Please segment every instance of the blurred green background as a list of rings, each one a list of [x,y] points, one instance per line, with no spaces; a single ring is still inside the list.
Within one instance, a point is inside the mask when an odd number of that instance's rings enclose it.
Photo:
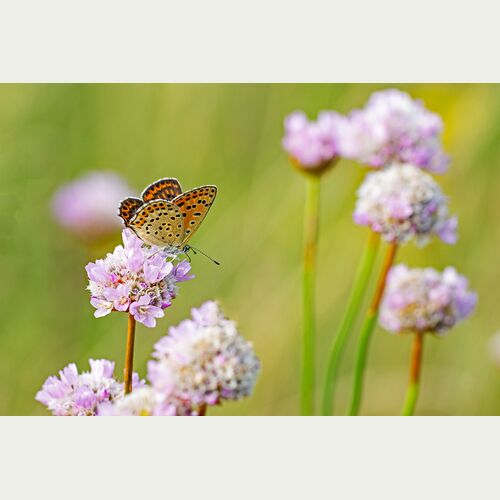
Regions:
[[[280,144],[285,114],[301,108],[314,118],[321,109],[334,109],[344,113],[364,105],[372,91],[395,86],[424,101],[429,109],[442,115],[445,125],[444,144],[453,159],[448,173],[438,178],[460,220],[458,245],[450,247],[437,241],[420,250],[410,243],[399,252],[398,261],[414,266],[455,266],[470,278],[472,286],[479,294],[479,305],[473,316],[442,339],[429,338],[425,346],[422,388],[417,414],[482,415],[500,413],[500,371],[489,358],[488,343],[499,327],[500,159],[500,85],[469,85],[262,84],[86,85],[0,85],[0,264],[2,283],[0,290],[0,415],[45,415],[49,413],[33,397],[46,378],[72,361],[86,370],[88,357],[106,357],[117,361],[117,373],[122,374],[127,315],[115,314],[95,320],[86,287],[85,264],[113,249],[119,238],[89,249],[61,229],[51,217],[50,201],[56,188],[89,170],[114,170],[125,177],[138,193],[147,184],[163,176],[177,176],[185,189],[207,183],[219,185],[219,195],[207,219],[192,242],[223,263],[219,268],[200,255],[192,263],[197,279],[182,285],[180,295],[154,330],[138,325],[135,366],[142,376],[154,342],[189,313],[190,308],[212,297],[220,300],[227,315],[239,322],[241,333],[253,343],[263,365],[253,397],[210,410],[211,415],[290,415],[298,413],[299,308],[304,180],[288,164]],[[366,170],[344,159],[323,179],[318,291],[317,380],[322,381],[329,343],[346,303],[355,267],[368,231],[351,223],[356,190]],[[398,415],[404,395],[411,338],[394,336],[377,329],[370,354],[363,414]],[[349,392],[354,344],[351,340],[342,369],[337,408],[343,414]]]

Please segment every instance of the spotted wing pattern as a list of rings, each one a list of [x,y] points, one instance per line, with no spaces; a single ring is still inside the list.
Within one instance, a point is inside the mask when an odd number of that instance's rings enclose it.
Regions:
[[[182,189],[177,179],[173,178],[163,178],[153,183],[146,188],[143,192],[141,196],[144,202],[148,202],[152,200],[163,199],[169,201],[173,200],[174,198],[182,193]]]
[[[180,248],[184,239],[184,228],[182,214],[179,207],[170,202],[163,200],[154,200],[147,203],[141,207],[130,221],[128,225],[136,234],[140,239],[149,244],[164,247],[171,247]]]
[[[143,201],[138,198],[130,197],[125,199],[120,202],[119,211],[119,215],[127,225],[134,215],[139,208],[143,205]]]
[[[176,197],[173,202],[180,210],[184,223],[184,238],[181,245],[183,247],[196,231],[204,219],[213,203],[217,193],[217,186],[207,185],[186,192]]]

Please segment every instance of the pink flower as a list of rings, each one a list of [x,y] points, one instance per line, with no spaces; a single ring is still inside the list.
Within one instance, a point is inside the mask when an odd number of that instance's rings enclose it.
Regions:
[[[61,226],[85,240],[95,240],[120,230],[121,223],[116,211],[120,200],[129,195],[132,189],[127,184],[118,174],[111,172],[98,171],[88,173],[76,180],[64,185],[55,193],[52,204],[54,217]]]
[[[52,376],[48,377],[35,399],[47,407],[54,415],[63,416],[92,416],[96,414],[98,405],[106,401],[112,401],[123,396],[123,385],[114,378],[114,362],[105,359],[97,360],[90,359],[89,363],[91,367],[90,371],[79,374],[76,366],[73,362],[59,372],[59,377]],[[134,372],[132,382],[134,390],[140,387],[145,383],[140,381],[138,375]]]
[[[107,300],[97,297],[91,297],[91,304],[96,310],[93,315],[97,318],[103,317],[109,314],[113,309],[113,303]]]
[[[440,335],[445,333],[457,323],[471,314],[475,307],[477,300],[477,295],[469,290],[468,280],[451,267],[446,268],[441,274],[432,268],[416,269],[411,269],[402,264],[392,268],[388,276],[386,289],[381,306],[380,317],[380,324],[389,331],[394,333],[417,332],[428,332]]]
[[[200,326],[214,326],[219,324],[224,321],[224,317],[217,302],[213,301],[207,301],[200,306],[201,307],[191,309],[192,320]]]
[[[89,263],[85,268],[87,272],[89,279],[90,279],[98,283],[104,284],[108,283],[112,281],[112,277],[106,270],[105,263],[103,259],[98,259],[95,263],[93,262]]]
[[[104,377],[109,378],[113,376],[115,362],[104,359],[96,360],[90,358],[89,363],[91,368],[91,372],[90,372],[92,376],[98,379]]]
[[[448,219],[443,223],[439,229],[438,234],[442,241],[448,244],[456,244],[457,240],[458,218],[455,216]]]
[[[190,274],[191,268],[190,264],[186,261],[182,261],[174,267],[173,274],[175,277],[177,282],[187,281],[195,278],[194,274]]]
[[[148,363],[148,378],[157,392],[175,396],[180,400],[190,402],[193,407],[203,404],[213,405],[227,399],[235,400],[251,395],[260,367],[260,362],[254,352],[252,344],[248,342],[240,335],[234,322],[225,318],[216,302],[208,301],[199,308],[192,308],[192,319],[184,320],[178,326],[169,328],[169,335],[162,338],[155,344],[154,359]]]
[[[426,109],[421,101],[412,99],[407,93],[394,89],[373,93],[364,109],[353,111],[341,124],[339,132],[339,146],[341,155],[374,167],[384,167],[391,163],[411,163],[423,169],[436,173],[443,173],[448,166],[449,158],[444,152],[440,141],[443,125],[440,116]]]
[[[99,405],[97,413],[98,416],[197,416],[196,410],[191,407],[188,402],[184,401],[157,391],[151,387],[144,387],[113,401],[107,401]]]
[[[120,311],[127,311],[130,303],[130,296],[129,284],[121,284],[114,288],[106,288],[104,291],[104,295],[107,300],[111,302],[115,310]]]
[[[457,217],[449,217],[447,199],[443,194],[439,186],[431,176],[413,164],[393,164],[383,170],[369,173],[358,190],[354,219],[357,224],[369,226],[373,231],[381,234],[388,241],[402,243],[414,239],[421,245],[427,243],[431,237],[437,235],[446,243],[451,244],[456,242]]]
[[[180,257],[167,254],[167,250],[156,247],[152,248],[144,246],[141,240],[129,229],[125,229],[122,234],[124,246],[117,246],[113,252],[108,254],[105,259],[101,259],[87,264],[86,269],[89,280],[88,288],[91,293],[91,305],[96,308],[94,315],[101,318],[114,310],[124,312],[128,311],[135,316],[137,320],[149,327],[153,327],[156,323],[155,319],[163,316],[163,310],[171,305],[173,300],[178,295],[178,283],[194,278],[189,273],[191,268],[189,262],[181,261],[175,267],[173,261]]]
[[[166,261],[165,257],[159,254],[145,261],[143,265],[143,270],[145,278],[148,283],[155,283],[160,281],[173,271],[173,264]]]
[[[282,141],[283,147],[293,160],[299,164],[303,168],[312,170],[323,167],[327,165],[338,156],[339,151],[338,138],[338,133],[339,125],[343,117],[335,112],[320,112],[316,121],[309,121],[304,113],[296,111],[285,118],[285,135]]]
[[[130,230],[124,230],[122,233],[122,239],[124,244],[124,248],[129,252],[136,252],[140,254],[143,248],[143,243],[141,239],[136,236],[134,232]]]
[[[151,328],[156,326],[156,318],[160,318],[164,316],[163,310],[159,307],[155,306],[151,304],[151,298],[147,295],[143,295],[135,302],[130,305],[130,312],[138,322],[142,323],[146,326]]]

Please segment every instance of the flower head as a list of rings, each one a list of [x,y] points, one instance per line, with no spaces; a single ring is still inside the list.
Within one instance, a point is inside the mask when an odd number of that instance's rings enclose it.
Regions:
[[[224,318],[217,303],[210,300],[197,309],[192,309],[192,318],[182,322],[176,327],[170,328],[169,335],[162,338],[156,343],[153,355],[156,359],[148,363],[148,377],[155,389],[160,392],[175,396],[182,401],[189,401],[193,407],[204,404],[211,405],[217,404],[226,399],[235,400],[250,395],[260,368],[260,363],[253,350],[252,345],[240,336],[234,322]]]
[[[76,180],[60,187],[54,196],[52,202],[53,214],[58,223],[66,229],[86,240],[95,240],[120,230],[121,223],[117,213],[119,201],[129,195],[131,189],[125,181],[118,175],[113,172],[97,171],[91,172]]]
[[[76,365],[72,363],[59,372],[59,377],[53,376],[48,377],[35,399],[47,407],[55,416],[95,416],[98,405],[106,401],[113,401],[123,395],[123,384],[119,382],[113,377],[114,367],[114,362],[105,359],[97,360],[90,359],[89,363],[92,370],[79,374]],[[137,374],[133,373],[133,388],[137,388],[142,385]]]
[[[449,163],[449,159],[442,149],[440,138],[443,128],[442,120],[438,115],[427,110],[421,101],[412,99],[407,93],[393,89],[373,93],[364,109],[354,111],[344,120],[339,134],[342,155],[373,167],[381,167],[393,162],[411,163],[421,168],[437,173],[441,173],[445,171]]]
[[[329,166],[333,160],[337,158],[339,153],[338,134],[339,123],[342,121],[343,117],[335,112],[320,112],[316,121],[309,121],[304,113],[300,112],[295,112],[286,117],[285,122],[285,135],[282,141],[283,147],[295,164],[308,171],[322,170]]]
[[[190,264],[183,261],[175,265],[173,261],[174,257],[167,254],[165,250],[155,247],[151,248],[144,246],[141,240],[129,229],[124,229],[122,235],[124,244],[116,247],[113,253],[109,253],[105,259],[100,259],[87,265],[86,269],[89,280],[88,288],[91,293],[91,303],[96,310],[94,316],[101,317],[106,315],[113,311],[128,311],[134,316],[136,320],[148,327],[155,327],[157,318],[163,317],[165,308],[170,306],[178,291],[177,283],[194,278],[190,273]]]
[[[97,412],[97,416],[195,416],[196,412],[186,403],[173,397],[166,395],[155,390],[151,387],[142,387],[114,401],[107,401],[99,405]]]
[[[392,268],[388,276],[386,288],[380,311],[380,322],[383,327],[392,333],[417,332],[429,332],[442,335],[457,323],[471,314],[477,302],[477,295],[468,289],[468,280],[451,267],[447,268],[441,273],[431,268],[417,269],[410,269],[404,265],[399,265]]]
[[[368,174],[357,193],[358,198],[353,218],[357,224],[370,226],[374,232],[381,233],[387,241],[402,243],[414,237],[419,245],[427,242],[432,234],[436,234],[446,243],[453,244],[456,240],[457,219],[449,217],[446,197],[442,193],[441,189],[431,176],[412,164],[394,164],[386,169]]]
[[[130,307],[130,313],[134,316],[136,320],[144,324],[144,325],[152,328],[156,326],[156,318],[160,318],[164,316],[162,308],[151,304],[152,300],[151,296],[147,295],[142,295],[137,301],[132,303]]]

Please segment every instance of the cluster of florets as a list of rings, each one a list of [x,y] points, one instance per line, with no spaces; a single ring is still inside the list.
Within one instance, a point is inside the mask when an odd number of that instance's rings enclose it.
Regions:
[[[198,416],[197,408],[193,408],[189,401],[184,401],[177,398],[168,391],[161,392],[149,386],[137,389],[121,398],[117,399],[112,402],[105,402],[99,406],[97,416]]]
[[[177,283],[194,278],[190,273],[190,264],[184,260],[174,265],[176,257],[169,255],[161,248],[147,246],[129,229],[123,229],[123,246],[117,246],[113,253],[109,253],[105,259],[100,259],[86,266],[89,282],[88,288],[91,294],[91,303],[95,308],[95,317],[102,317],[113,311],[129,311],[137,321],[148,327],[155,327],[156,319],[164,316],[163,310],[170,306],[178,291]]]
[[[339,143],[338,132],[340,123],[343,119],[340,115],[334,112],[320,112],[316,121],[309,121],[303,112],[295,112],[286,117],[285,122],[285,135],[282,142],[283,147],[294,163],[306,169],[314,169],[326,167],[339,156]]]
[[[240,336],[235,323],[225,318],[216,302],[208,301],[199,308],[192,309],[192,318],[182,322],[176,327],[169,328],[169,335],[162,338],[155,344],[154,359],[148,363],[148,377],[155,389],[160,392],[167,392],[182,401],[189,401],[193,407],[218,404],[225,400],[236,400],[250,395],[260,368],[260,363],[254,352],[252,345]]]
[[[124,392],[123,385],[114,378],[114,362],[105,359],[97,360],[89,359],[91,371],[79,373],[76,366],[73,362],[59,372],[59,377],[49,376],[36,396],[36,400],[46,406],[55,416],[96,416],[98,406],[105,402],[112,402],[122,397]],[[143,384],[135,372],[132,379],[133,388],[137,389]]]
[[[426,243],[433,234],[438,235],[446,243],[453,244],[456,240],[457,219],[449,217],[448,213],[447,200],[440,188],[433,178],[414,165],[408,164],[394,164],[381,171],[368,174],[357,193],[358,198],[354,214],[354,219],[357,224],[369,226],[374,232],[381,233],[386,240],[391,242],[404,243],[413,237],[419,245]]]
[[[99,171],[89,173],[59,188],[55,194],[52,203],[52,207],[54,216],[61,226],[84,240],[95,240],[119,231],[121,223],[115,212],[120,200],[129,195],[131,189],[125,180],[113,172]]]
[[[427,110],[421,101],[412,99],[407,93],[394,89],[372,93],[366,106],[361,110],[354,110],[342,123],[339,143],[342,156],[356,160],[361,163],[374,167],[383,167],[393,162],[410,163],[435,173],[445,172],[450,159],[443,151],[440,138],[443,128],[443,124],[440,116]]]
[[[309,121],[303,112],[294,112],[285,118],[285,133],[282,143],[283,147],[295,163],[306,169],[320,169],[338,157],[345,157],[375,168],[384,167],[393,162],[410,163],[432,172],[441,173],[445,171],[450,160],[443,150],[440,137],[444,128],[440,116],[427,110],[421,101],[412,99],[407,93],[394,89],[372,93],[366,106],[362,109],[354,110],[347,116],[331,111],[320,112],[316,121]]]
[[[417,269],[410,269],[404,265],[397,265],[389,272],[385,293],[380,312],[380,322],[383,327],[391,332],[398,333],[411,332],[443,334],[461,320],[470,315],[476,305],[477,295],[469,290],[468,280],[451,267],[447,268],[441,273],[431,268]]]
[[[75,365],[71,364],[60,372],[60,377],[49,377],[35,398],[56,415],[119,416],[197,416],[205,406],[219,404],[226,400],[236,400],[250,395],[260,368],[260,363],[253,350],[252,345],[241,337],[234,322],[225,318],[216,302],[210,301],[197,308],[192,309],[192,318],[182,322],[176,327],[170,328],[168,335],[157,342],[152,360],[148,363],[148,378],[150,385],[140,382],[136,373],[133,379],[133,392],[124,396],[123,385],[113,378],[114,363],[105,360],[95,361],[90,359],[91,371],[79,375]]]

